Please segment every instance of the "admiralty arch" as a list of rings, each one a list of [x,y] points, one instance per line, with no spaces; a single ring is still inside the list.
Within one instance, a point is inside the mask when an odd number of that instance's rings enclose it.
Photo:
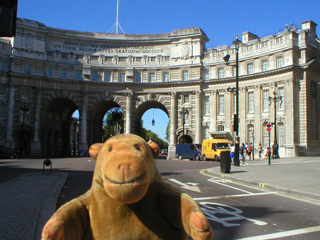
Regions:
[[[199,28],[175,29],[171,33],[135,35],[83,32],[53,28],[32,20],[17,19],[16,37],[0,38],[0,145],[25,151],[26,157],[62,157],[71,156],[77,139],[79,153],[85,153],[91,144],[103,140],[102,121],[107,111],[115,107],[122,107],[124,115],[124,133],[140,133],[142,114],[152,108],[159,108],[168,115],[170,133],[168,158],[174,157],[175,147],[184,134],[190,142],[200,143],[213,132],[229,132],[234,137],[233,127],[235,108],[235,94],[227,89],[235,87],[235,47],[232,43],[234,39],[230,39],[230,45],[206,49],[206,44],[209,40],[204,32]],[[239,59],[239,130],[240,142],[251,142],[267,146],[269,140],[266,124],[270,122],[276,122],[280,157],[303,155],[320,155],[320,60],[319,41],[316,34],[316,23],[308,20],[298,25],[285,26],[276,34],[260,37],[250,32],[240,34]],[[282,100],[273,104],[269,97],[274,98],[274,93]],[[79,122],[74,122],[73,113],[79,111]],[[228,65],[223,58],[230,54],[230,60]],[[274,142],[275,131],[271,131],[271,142]]]

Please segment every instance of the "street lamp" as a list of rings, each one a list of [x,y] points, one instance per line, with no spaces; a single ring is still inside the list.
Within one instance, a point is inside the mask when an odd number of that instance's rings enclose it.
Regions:
[[[281,105],[282,101],[282,96],[277,96],[277,93],[275,92],[273,92],[273,97],[271,96],[269,96],[269,107],[272,103],[273,101],[274,105],[274,138],[274,143],[272,148],[273,148],[272,158],[280,158],[278,151],[277,136],[277,131],[276,114],[276,104],[278,101]]]
[[[235,64],[236,70],[236,88],[229,88],[227,89],[228,91],[233,93],[236,94],[236,114],[234,114],[234,130],[236,133],[235,155],[234,164],[236,166],[240,166],[239,155],[239,145],[240,141],[239,136],[239,128],[238,124],[239,120],[239,49],[242,42],[239,40],[238,39],[238,35],[236,35],[236,40],[232,42],[235,49],[236,55],[236,66]],[[223,58],[226,63],[229,64],[230,55],[228,54]]]
[[[25,148],[24,144],[25,132],[25,122],[26,112],[29,111],[29,108],[27,104],[25,103],[22,105],[24,106],[20,106],[20,112],[21,110],[23,114],[22,117],[23,124],[22,125],[22,134],[21,138],[22,136],[21,145],[21,157],[25,157]]]
[[[182,124],[183,130],[182,143],[185,143],[185,126],[184,128],[185,122],[185,115],[189,114],[188,113],[188,109],[184,107],[183,107],[181,111],[180,112],[180,116],[182,116],[182,122],[183,120]]]

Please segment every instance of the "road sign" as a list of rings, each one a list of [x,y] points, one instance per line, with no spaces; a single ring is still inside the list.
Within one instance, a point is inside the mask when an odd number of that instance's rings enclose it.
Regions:
[[[266,126],[266,129],[269,133],[272,129],[272,124],[270,123],[269,122]]]

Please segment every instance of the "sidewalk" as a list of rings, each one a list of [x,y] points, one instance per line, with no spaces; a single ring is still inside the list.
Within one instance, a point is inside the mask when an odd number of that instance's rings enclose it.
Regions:
[[[240,182],[243,182],[272,190],[278,191],[316,200],[320,200],[320,156],[315,157],[303,157],[287,158],[271,159],[271,165],[268,165],[268,159],[257,160],[253,161],[246,161],[246,164],[239,166],[231,166],[231,170],[230,173],[221,173],[220,167],[211,168],[207,170],[213,175]]]
[[[30,240],[41,239],[41,232],[44,225],[55,211],[57,198],[69,174],[60,172],[56,172],[51,174],[34,173],[26,174],[16,178],[0,184],[0,239],[12,240],[19,239]]]

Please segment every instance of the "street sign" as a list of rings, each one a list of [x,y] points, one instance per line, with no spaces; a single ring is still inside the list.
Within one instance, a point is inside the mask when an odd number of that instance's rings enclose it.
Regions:
[[[272,124],[270,123],[269,122],[266,126],[266,129],[269,133],[272,129]]]

